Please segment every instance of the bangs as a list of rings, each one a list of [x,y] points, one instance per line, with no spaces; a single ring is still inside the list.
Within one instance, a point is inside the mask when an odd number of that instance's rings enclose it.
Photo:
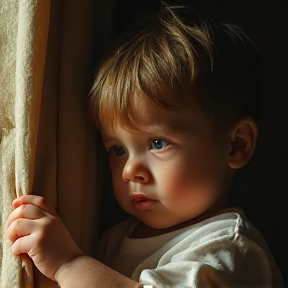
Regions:
[[[99,127],[108,127],[113,128],[117,123],[131,130],[137,130],[137,124],[133,115],[133,107],[137,107],[140,99],[168,110],[195,109],[199,104],[199,99],[203,94],[203,83],[202,76],[210,73],[213,65],[213,45],[207,27],[203,24],[202,30],[197,26],[188,28],[175,16],[173,11],[168,10],[163,14],[144,22],[145,26],[135,28],[137,32],[122,39],[122,44],[112,51],[100,66],[91,92],[90,105],[91,116]]]
[[[189,109],[206,117],[215,131],[229,128],[239,118],[246,115],[254,115],[257,109],[258,86],[254,79],[259,73],[255,48],[241,29],[229,24],[220,24],[210,19],[202,18],[193,11],[164,5],[157,16],[142,19],[139,25],[133,25],[134,32],[129,32],[121,38],[115,49],[110,51],[99,68],[90,94],[89,105],[90,115],[99,128],[104,127],[113,128],[117,123],[129,130],[140,130],[135,113],[141,109],[141,101],[168,110],[185,110]]]

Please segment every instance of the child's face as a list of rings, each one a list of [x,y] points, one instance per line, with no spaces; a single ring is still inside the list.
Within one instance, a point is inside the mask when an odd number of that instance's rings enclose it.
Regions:
[[[228,163],[229,147],[228,134],[220,139],[215,137],[211,130],[211,125],[201,117],[191,111],[171,112],[142,102],[135,110],[141,132],[130,132],[117,124],[114,129],[101,129],[102,136],[105,147],[109,150],[110,164],[112,173],[114,192],[117,200],[124,210],[140,219],[145,224],[150,227],[159,229],[171,227],[194,218],[200,215],[209,209],[217,206],[222,196],[230,174]]]

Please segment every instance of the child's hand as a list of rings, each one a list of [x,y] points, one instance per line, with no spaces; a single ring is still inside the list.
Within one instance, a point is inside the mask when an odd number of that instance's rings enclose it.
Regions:
[[[47,203],[43,197],[32,195],[24,195],[12,201],[12,204],[15,209],[10,215],[7,222],[7,228],[6,232],[7,236],[12,242],[12,252],[16,255],[27,253],[41,273],[53,280],[55,280],[55,274],[62,265],[67,263],[76,257],[84,254],[75,243],[64,224],[59,218],[53,208]]]

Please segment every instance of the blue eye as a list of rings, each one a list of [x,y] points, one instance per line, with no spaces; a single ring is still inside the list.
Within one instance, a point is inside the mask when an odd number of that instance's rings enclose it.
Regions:
[[[111,149],[116,157],[119,157],[125,154],[125,150],[120,146],[113,146]]]
[[[151,145],[153,150],[159,150],[163,149],[169,145],[169,142],[165,140],[161,139],[153,139]]]

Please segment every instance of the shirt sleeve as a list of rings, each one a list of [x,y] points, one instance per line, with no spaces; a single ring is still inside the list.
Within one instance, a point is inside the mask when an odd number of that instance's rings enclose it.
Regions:
[[[174,246],[161,257],[156,268],[143,270],[140,275],[140,281],[144,287],[164,288],[171,287],[192,288],[201,287],[252,287],[265,288],[272,287],[272,280],[270,264],[263,250],[257,245],[245,237],[240,235],[231,235],[223,233],[224,235],[217,234],[217,235],[202,237],[195,241],[195,239],[190,242],[188,237]]]

